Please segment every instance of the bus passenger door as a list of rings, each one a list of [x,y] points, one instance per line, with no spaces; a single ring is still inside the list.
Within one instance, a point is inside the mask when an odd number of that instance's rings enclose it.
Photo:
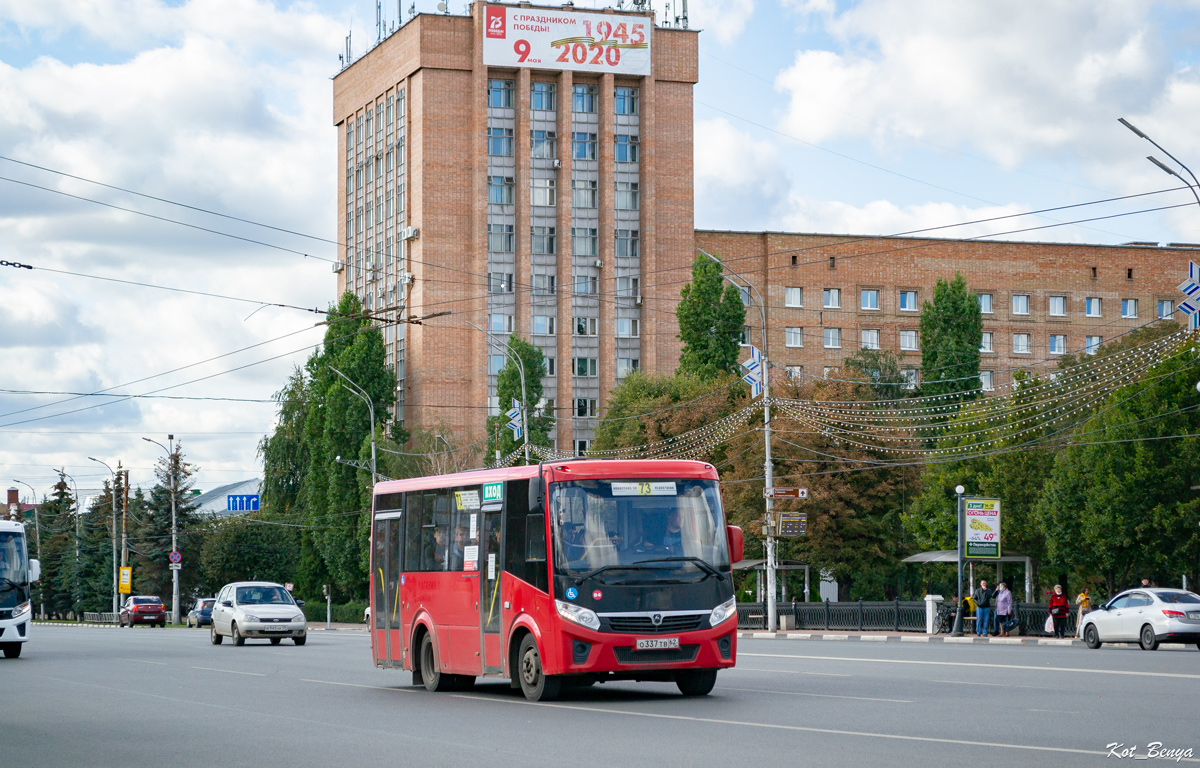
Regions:
[[[403,587],[401,577],[404,566],[403,556],[404,552],[403,539],[403,517],[399,517],[388,520],[389,530],[385,596],[387,600],[385,607],[389,666],[402,669],[404,658],[404,638],[401,629],[401,618],[400,611]]]
[[[372,641],[372,652],[376,666],[386,666],[389,656],[385,631],[386,579],[388,521],[378,515],[374,522],[372,533],[372,583],[370,607],[371,614],[369,627]]]
[[[501,534],[502,506],[498,504],[482,508],[483,530],[480,539],[480,607],[481,641],[484,673],[501,673],[503,669],[503,655],[501,627],[501,608],[500,585],[503,560],[501,554]]]

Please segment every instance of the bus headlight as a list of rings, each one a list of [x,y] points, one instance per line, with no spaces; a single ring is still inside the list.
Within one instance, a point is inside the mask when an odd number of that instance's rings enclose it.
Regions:
[[[731,597],[729,600],[715,608],[710,615],[709,621],[711,626],[715,627],[730,618],[736,615],[736,597]]]
[[[599,618],[595,612],[589,609],[559,600],[554,600],[558,614],[564,619],[588,628],[595,630],[599,630],[601,625]]]
[[[12,615],[12,618],[16,619],[21,617],[30,612],[31,608],[31,601],[26,602],[18,605],[15,609]]]

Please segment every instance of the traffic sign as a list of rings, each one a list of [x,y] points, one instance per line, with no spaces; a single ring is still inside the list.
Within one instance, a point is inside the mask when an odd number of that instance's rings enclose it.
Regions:
[[[169,569],[172,570],[181,570],[181,563],[170,563],[169,565]]]
[[[288,592],[292,592],[294,587],[293,583],[289,582],[284,584],[285,588]]]
[[[232,494],[227,496],[227,511],[259,511],[259,494]]]
[[[782,537],[796,537],[806,535],[807,517],[807,513],[793,512],[781,512],[779,515],[779,531],[778,535]]]
[[[170,563],[175,564],[181,563],[181,553],[177,551],[172,551],[169,555],[169,559]]]
[[[131,593],[132,567],[120,567],[119,586],[119,592],[123,594],[127,594]]]
[[[777,499],[808,499],[808,492],[806,488],[787,487],[765,487],[763,492],[764,498]]]

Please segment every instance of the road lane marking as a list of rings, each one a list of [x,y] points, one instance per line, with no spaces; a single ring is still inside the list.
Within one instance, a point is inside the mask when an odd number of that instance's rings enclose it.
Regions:
[[[982,668],[1062,672],[1174,678],[1181,679],[1200,679],[1200,674],[1196,674],[1077,668],[987,663],[884,659],[874,659],[854,657],[831,657],[810,655],[749,653],[741,652],[739,657],[748,657],[860,662]]]
[[[958,745],[975,748],[986,747],[1026,751],[1106,756],[1105,751],[1022,744],[975,741],[938,737],[930,737],[791,725],[658,713],[641,712],[604,707],[546,702],[533,702],[521,699],[492,697],[475,694],[447,694],[451,697],[487,702],[571,710],[583,712],[610,714],[651,719],[658,719],[784,731],[813,733],[827,735],[873,738],[889,740],[950,745]],[[1200,758],[1182,758],[1187,762],[1200,763]]]
[[[991,683],[975,682],[951,680],[933,680],[930,682],[940,683],[966,685],[986,686],[993,687],[1013,687],[1009,684],[1001,684]]]
[[[378,686],[331,681],[301,678],[301,682],[315,683],[340,686],[384,690],[407,693],[416,692],[415,688],[411,689],[382,686]]]
[[[267,674],[231,670],[225,669],[204,667],[200,666],[190,666],[191,669],[201,670],[243,675],[250,676],[267,677]]]
[[[1080,714],[1082,714],[1078,711],[1059,710],[1047,709],[1031,709],[1026,710],[1031,712],[1050,713]]]
[[[854,676],[846,673],[835,673],[787,670],[775,670],[743,667],[737,666],[723,671],[730,671],[734,672],[743,671],[763,672],[775,674],[780,673],[819,676],[848,677]]]
[[[135,659],[120,657],[117,659],[131,662],[155,665],[170,666],[170,665],[164,662],[159,662],[139,659]]]
[[[882,698],[844,695],[821,694],[804,692],[797,692],[762,689],[751,689],[731,687],[722,685],[720,689],[745,692],[766,693],[785,695],[840,699],[896,703],[916,703],[911,700],[902,700]]]

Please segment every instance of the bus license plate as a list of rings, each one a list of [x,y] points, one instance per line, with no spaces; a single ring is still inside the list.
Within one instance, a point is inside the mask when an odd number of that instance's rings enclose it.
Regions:
[[[659,650],[678,649],[681,645],[678,637],[670,638],[658,638],[636,639],[636,650]]]

